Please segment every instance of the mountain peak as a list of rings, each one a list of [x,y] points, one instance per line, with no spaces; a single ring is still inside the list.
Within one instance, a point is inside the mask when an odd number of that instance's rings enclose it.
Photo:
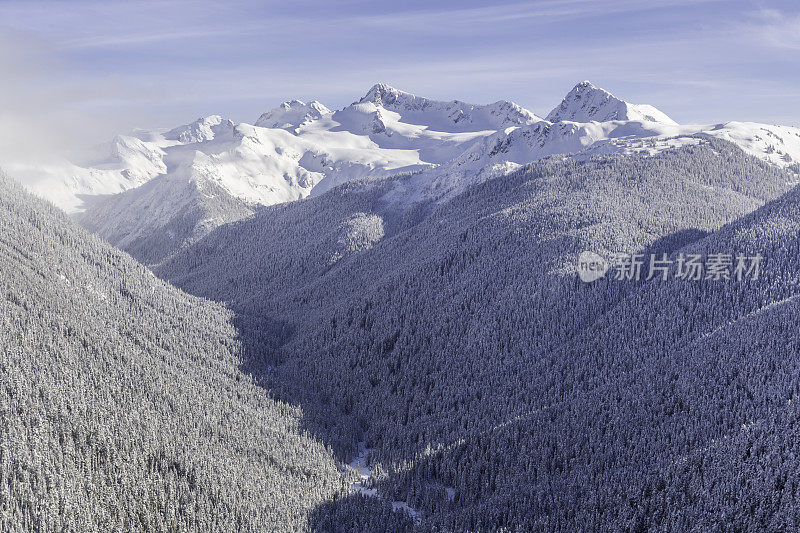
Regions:
[[[329,109],[318,101],[314,100],[307,104],[299,100],[294,99],[289,101],[284,102],[277,107],[261,115],[255,123],[256,126],[268,128],[293,129],[331,113]]]
[[[622,100],[616,97],[608,91],[595,85],[590,80],[585,80],[576,84],[567,95],[567,97],[574,96],[582,97],[600,96],[606,99],[618,101],[622,102]]]
[[[304,107],[306,104],[303,102],[299,100],[295,99],[289,101],[285,101],[282,103],[277,107],[284,109],[288,109],[300,107]]]
[[[361,98],[358,103],[365,103],[369,102],[383,106],[389,106],[396,103],[401,94],[413,97],[415,96],[399,90],[385,83],[378,83],[372,86],[363,98]]]
[[[582,122],[604,122],[616,120],[630,120],[654,122],[673,125],[677,124],[665,114],[652,106],[644,104],[631,104],[616,97],[608,91],[596,86],[586,79],[579,83],[565,96],[560,105],[551,111],[546,118],[551,122],[567,121]]]
[[[593,84],[589,80],[585,80],[576,84],[572,91],[581,90],[592,89],[607,92],[599,88]]]
[[[165,139],[177,140],[184,143],[196,143],[211,140],[222,134],[231,133],[234,127],[234,123],[230,120],[226,119],[219,115],[211,115],[199,118],[192,123],[180,126],[171,130],[165,134]]]

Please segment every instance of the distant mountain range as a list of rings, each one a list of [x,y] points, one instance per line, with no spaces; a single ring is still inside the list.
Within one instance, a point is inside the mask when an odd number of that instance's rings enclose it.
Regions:
[[[261,206],[291,201],[322,193],[350,180],[383,178],[407,171],[420,176],[391,197],[397,201],[414,202],[451,196],[474,184],[512,171],[527,163],[552,154],[569,154],[581,158],[610,153],[652,155],[665,149],[697,143],[704,137],[722,138],[771,163],[800,172],[800,128],[736,122],[704,126],[681,126],[653,106],[628,103],[586,81],[580,83],[543,119],[508,100],[485,105],[430,100],[381,84],[373,86],[364,97],[343,109],[333,112],[319,102],[288,101],[260,116],[253,124],[237,124],[216,114],[168,131],[140,131],[116,138],[98,149],[96,157],[80,166],[70,164],[41,170],[48,176],[34,184],[34,190],[75,215],[83,225],[147,263],[157,263],[222,224],[245,217]]]

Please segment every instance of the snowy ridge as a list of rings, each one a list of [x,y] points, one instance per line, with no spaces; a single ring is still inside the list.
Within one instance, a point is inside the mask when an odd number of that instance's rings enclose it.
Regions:
[[[529,124],[541,120],[538,116],[512,102],[501,101],[486,105],[476,105],[458,101],[444,102],[432,100],[399,90],[385,84],[376,84],[356,104],[370,103],[378,107],[399,113],[410,123],[424,125],[437,131],[454,132],[495,130],[511,126]]]
[[[706,132],[710,135],[728,140],[736,144],[746,152],[750,154],[763,159],[774,165],[792,168],[796,173],[800,173],[800,128],[747,122],[737,122],[733,121],[716,126]]]

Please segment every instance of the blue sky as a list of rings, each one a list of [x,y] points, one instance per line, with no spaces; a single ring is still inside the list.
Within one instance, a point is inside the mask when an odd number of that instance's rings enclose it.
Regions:
[[[484,103],[508,98],[544,116],[576,82],[587,79],[634,103],[651,103],[681,123],[711,123],[737,119],[800,125],[800,6],[795,2],[759,2],[680,0],[577,0],[501,3],[413,1],[396,2],[358,1],[330,2],[302,0],[289,2],[180,0],[129,2],[0,0],[0,68],[13,74],[0,93],[4,105],[28,112],[63,121],[95,121],[99,130],[173,126],[215,112],[239,121],[254,121],[260,113],[289,98],[318,99],[331,108],[342,107],[364,94],[373,83],[382,82],[428,97]]]

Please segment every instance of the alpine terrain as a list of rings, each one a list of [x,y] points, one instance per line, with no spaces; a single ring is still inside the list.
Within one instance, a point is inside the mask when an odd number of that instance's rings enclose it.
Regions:
[[[29,193],[9,178],[0,177],[0,531],[800,531],[800,237],[800,128],[753,123],[679,124],[653,105],[629,103],[584,80],[549,112],[538,115],[508,100],[483,105],[427,99],[380,83],[342,110],[291,99],[243,124],[215,114],[172,129],[121,134],[83,161],[40,169]]]

